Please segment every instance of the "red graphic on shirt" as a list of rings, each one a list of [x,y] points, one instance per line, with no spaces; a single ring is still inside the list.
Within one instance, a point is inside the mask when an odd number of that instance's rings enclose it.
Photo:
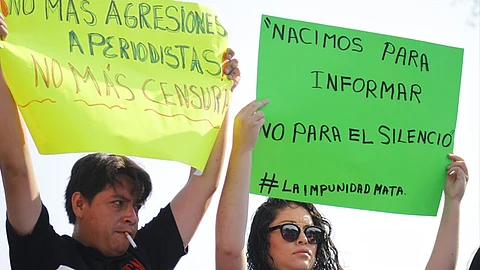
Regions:
[[[122,270],[145,270],[147,269],[143,266],[144,265],[137,260],[139,259],[135,259],[131,261],[130,262],[123,266]]]

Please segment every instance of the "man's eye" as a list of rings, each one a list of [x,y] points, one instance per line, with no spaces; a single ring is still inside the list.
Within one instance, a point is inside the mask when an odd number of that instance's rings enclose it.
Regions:
[[[114,204],[118,206],[122,206],[124,202],[120,200],[115,200],[117,201],[113,201],[113,205]]]
[[[138,211],[141,209],[142,205],[140,204],[136,204],[138,205],[134,205],[135,210]]]

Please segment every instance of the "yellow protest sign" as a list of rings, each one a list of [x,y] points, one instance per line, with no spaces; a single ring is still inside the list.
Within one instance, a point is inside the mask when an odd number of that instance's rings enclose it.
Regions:
[[[227,46],[228,34],[213,11],[202,5],[191,3],[167,1],[146,2],[142,1],[34,0],[5,0],[2,6],[9,32],[7,42],[1,42],[0,59],[6,80],[31,133],[39,152],[43,154],[102,151],[120,154],[181,161],[198,169],[203,170],[229,105],[232,82],[227,79],[222,70],[222,58]]]

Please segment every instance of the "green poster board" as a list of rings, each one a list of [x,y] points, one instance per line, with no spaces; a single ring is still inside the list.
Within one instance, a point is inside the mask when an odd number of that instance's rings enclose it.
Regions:
[[[408,39],[269,16],[262,16],[258,65],[257,100],[269,98],[270,102],[265,109],[266,120],[253,155],[253,165],[250,191],[255,194],[328,205],[387,212],[420,215],[436,215],[446,176],[446,167],[451,161],[446,157],[453,149],[462,67],[463,49],[455,48]]]

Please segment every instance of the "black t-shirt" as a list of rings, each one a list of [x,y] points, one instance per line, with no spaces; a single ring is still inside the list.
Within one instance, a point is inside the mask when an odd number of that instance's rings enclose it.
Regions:
[[[170,205],[166,205],[154,219],[138,231],[134,239],[138,247],[134,249],[130,246],[127,252],[119,257],[105,257],[97,250],[84,245],[67,235],[59,236],[50,224],[48,212],[45,206],[42,206],[42,211],[31,235],[19,236],[15,231],[7,219],[6,229],[10,250],[10,261],[12,270],[27,270],[32,269],[55,270],[64,265],[76,270],[160,270],[173,269],[181,257],[186,254],[181,237],[171,210]]]

